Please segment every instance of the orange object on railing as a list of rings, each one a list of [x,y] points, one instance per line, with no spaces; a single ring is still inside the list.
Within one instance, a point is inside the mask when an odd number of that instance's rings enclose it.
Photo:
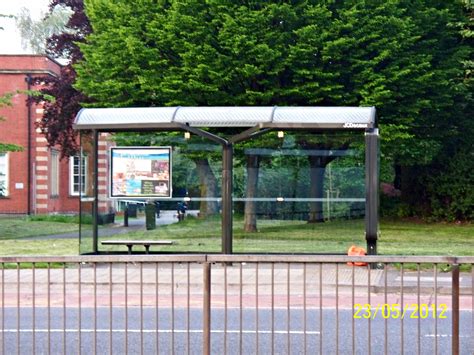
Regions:
[[[348,256],[364,256],[366,255],[366,251],[364,248],[353,245],[348,249]],[[355,262],[353,263],[351,262],[346,263],[351,266],[353,265],[358,266],[365,266],[368,264],[365,262]]]

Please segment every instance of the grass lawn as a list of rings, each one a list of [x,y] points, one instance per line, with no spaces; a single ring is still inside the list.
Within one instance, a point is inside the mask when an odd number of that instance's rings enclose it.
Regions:
[[[0,217],[0,255],[9,255],[13,256],[20,255],[78,255],[78,239],[35,240],[24,239],[29,237],[42,236],[74,232],[78,232],[78,225],[75,217],[54,216],[49,217]]]
[[[255,233],[245,233],[242,228],[243,224],[242,217],[234,217],[234,252],[242,253],[345,253],[352,244],[365,246],[364,229],[364,221],[333,221],[320,224],[311,224],[301,221],[259,220],[258,225],[259,231]],[[378,249],[379,254],[422,255],[474,255],[474,225],[434,224],[418,223],[407,221],[382,221]],[[66,221],[62,223],[49,220],[36,221],[26,218],[0,218],[0,255],[78,255],[78,240],[73,239],[25,240],[26,237],[70,232],[79,230],[77,224]],[[104,239],[163,239],[176,241],[175,245],[159,247],[163,252],[220,252],[220,219],[206,220],[199,220],[195,218],[187,218],[184,222],[159,227],[152,231],[143,230],[112,236],[100,237]],[[101,251],[126,251],[126,246],[100,246]],[[151,250],[158,250],[156,246]],[[139,250],[138,246],[133,250]]]
[[[72,222],[76,219],[73,217],[67,217],[63,216],[63,218],[53,216],[49,218],[31,217],[0,217],[0,241],[18,239],[28,237],[41,236],[73,232],[78,231],[78,223]],[[61,223],[57,221],[61,219]]]
[[[345,253],[352,244],[365,246],[364,221],[337,221],[320,224],[308,224],[302,221],[290,221],[262,220],[258,222],[258,233],[245,233],[242,227],[243,223],[242,218],[236,217],[234,221],[234,233],[233,250],[238,253]],[[381,226],[381,234],[378,245],[378,254],[427,255],[474,255],[474,225],[433,224],[393,221],[382,221]],[[184,222],[159,227],[152,231],[141,230],[117,237],[126,239],[160,239],[173,240],[177,244],[159,248],[167,252],[220,252],[220,220],[203,221],[188,217]],[[100,250],[124,250],[125,246],[107,246]],[[111,237],[102,237],[107,240]]]

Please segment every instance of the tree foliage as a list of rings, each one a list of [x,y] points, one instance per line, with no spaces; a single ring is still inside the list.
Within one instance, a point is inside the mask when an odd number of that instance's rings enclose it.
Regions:
[[[46,49],[47,39],[56,34],[69,32],[65,27],[65,26],[72,14],[72,10],[68,7],[60,4],[51,8],[50,13],[43,18],[37,21],[31,18],[30,12],[28,8],[23,7],[16,18],[16,24],[20,32],[22,39],[22,45],[24,49],[29,48],[36,54],[46,54]]]
[[[84,5],[82,0],[53,0],[50,4],[50,11],[54,11],[57,6],[63,6],[71,9],[72,13],[66,25],[66,31],[54,34],[48,38],[46,53],[55,58],[67,58],[69,63],[62,67],[59,77],[37,78],[37,82],[44,82],[44,88],[40,91],[45,95],[36,99],[44,102],[44,113],[39,125],[50,146],[60,145],[62,157],[73,155],[77,152],[78,148],[77,132],[72,129],[72,123],[77,113],[88,98],[73,87],[76,79],[76,72],[73,65],[82,59],[82,54],[78,47],[78,45],[90,31],[89,21],[84,12]],[[56,101],[45,100],[47,95],[53,96]]]
[[[472,140],[471,98],[466,73],[472,47],[469,41],[462,38],[459,24],[466,24],[467,13],[459,1],[451,0],[323,1],[294,0],[290,2],[210,0],[205,2],[192,0],[182,2],[145,0],[133,3],[123,0],[86,0],[86,9],[93,31],[79,47],[85,57],[69,70],[78,72],[76,88],[93,100],[87,104],[103,107],[189,105],[267,105],[376,106],[383,138],[382,162],[404,166],[428,166],[446,151],[450,151],[465,134]],[[52,127],[56,129],[70,126],[70,118],[64,126]]]
[[[420,1],[412,0],[323,2],[319,1],[294,1],[290,3],[214,1],[159,2],[143,1],[137,4],[116,0],[86,1],[90,21],[94,30],[85,44],[80,45],[86,59],[77,66],[79,74],[77,87],[93,99],[98,106],[201,105],[373,105],[378,108],[380,122],[387,140],[383,147],[385,157],[408,164],[428,163],[439,151],[446,136],[458,134],[452,118],[459,111],[456,107],[466,93],[462,83],[464,73],[460,62],[468,56],[469,48],[461,43],[458,31],[448,24],[464,19],[462,8],[456,1]]]

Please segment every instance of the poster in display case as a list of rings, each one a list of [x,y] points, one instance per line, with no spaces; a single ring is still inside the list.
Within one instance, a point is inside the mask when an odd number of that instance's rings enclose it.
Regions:
[[[110,149],[111,175],[110,197],[117,198],[131,197],[138,198],[171,198],[172,193],[171,178],[171,147],[115,147]]]

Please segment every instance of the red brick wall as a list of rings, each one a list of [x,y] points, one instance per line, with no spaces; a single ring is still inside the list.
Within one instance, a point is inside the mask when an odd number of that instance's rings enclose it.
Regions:
[[[31,149],[28,153],[28,107],[25,94],[16,94],[12,100],[12,107],[7,107],[0,109],[0,113],[6,120],[0,123],[0,141],[17,144],[24,147],[23,152],[9,153],[9,195],[5,198],[0,198],[0,213],[28,213],[28,168],[31,172],[31,213],[72,212],[79,212],[79,202],[77,196],[69,196],[69,163],[66,158],[60,162],[59,173],[59,196],[51,199],[49,178],[50,174],[51,152],[44,137],[34,125],[42,118],[42,110],[41,105],[31,104]],[[29,73],[33,76],[46,75],[58,75],[60,71],[60,65],[54,61],[44,56],[22,55],[18,56],[10,55],[0,55],[0,95],[9,92],[28,89],[25,79]],[[17,184],[23,184],[23,189],[15,188]],[[31,166],[28,167],[28,154],[31,158]]]
[[[5,121],[0,122],[0,142],[18,144],[24,148],[24,152],[19,152],[9,153],[9,197],[0,199],[0,213],[27,213],[27,207],[28,185],[27,177],[28,165],[28,138],[27,134],[28,130],[28,108],[26,104],[26,95],[22,94],[16,94],[12,99],[12,107],[8,107],[0,108],[0,116],[4,117]],[[24,74],[10,74],[0,73],[0,96],[7,92],[14,92],[17,90],[27,90],[27,85]],[[23,184],[23,189],[15,189],[15,183]],[[0,69],[4,68],[4,64],[0,62]]]

